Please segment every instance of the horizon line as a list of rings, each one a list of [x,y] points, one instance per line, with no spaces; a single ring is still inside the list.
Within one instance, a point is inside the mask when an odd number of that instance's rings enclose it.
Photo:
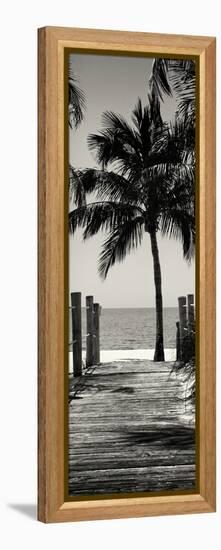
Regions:
[[[156,309],[156,307],[154,306],[115,306],[117,307],[109,306],[101,306],[103,305],[98,302],[94,302],[97,303],[99,303],[102,309]],[[169,308],[173,309],[178,308],[178,304],[177,306],[164,306],[163,309],[169,309]],[[83,304],[82,309],[86,309],[86,305],[85,307]]]

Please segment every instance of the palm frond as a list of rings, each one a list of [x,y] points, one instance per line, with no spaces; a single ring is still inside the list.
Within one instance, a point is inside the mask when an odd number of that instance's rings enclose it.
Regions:
[[[141,168],[142,162],[141,139],[126,122],[123,118],[113,113],[108,112],[103,114],[103,122],[107,121],[107,128],[98,134],[90,134],[88,137],[88,148],[95,153],[96,162],[104,168],[111,164],[114,166],[115,171],[119,173],[123,176],[133,177],[136,176],[136,180]],[[117,121],[119,124],[119,128],[117,128]]]
[[[151,113],[149,105],[146,105],[143,107],[140,97],[139,96],[137,102],[132,112],[132,121],[136,129],[135,135],[137,139],[138,136],[139,141],[143,146],[144,142],[145,137],[145,145],[147,149],[150,148],[151,144],[150,138],[152,121],[151,118]]]
[[[142,202],[138,186],[132,184],[130,180],[121,175],[116,173],[117,172],[95,169],[75,170],[71,166],[69,170],[70,176],[70,200],[78,207],[83,206],[86,202],[86,196],[91,193],[94,192],[96,200],[104,200],[108,199],[115,202],[122,202],[139,205],[141,208]]]
[[[171,174],[170,185],[167,192],[166,199],[168,206],[173,209],[175,208],[184,210],[194,215],[195,195],[195,169],[192,164],[184,163],[180,163],[174,167]]]
[[[100,256],[99,265],[99,273],[102,278],[105,279],[111,266],[113,266],[117,262],[122,262],[128,253],[130,253],[132,249],[136,249],[141,243],[143,234],[143,230],[144,218],[139,216],[132,220],[125,221],[114,229],[105,241],[103,245],[103,249]]]
[[[69,215],[69,226],[70,232],[74,233],[80,227],[84,229],[83,236],[84,240],[97,234],[100,230],[105,231],[112,231],[117,227],[126,221],[130,221],[142,213],[138,207],[128,204],[119,203],[112,201],[102,201],[89,204],[73,210]]]
[[[103,113],[101,121],[102,125],[105,129],[105,131],[111,135],[117,134],[122,139],[136,151],[138,147],[138,143],[137,141],[139,137],[138,133],[132,129],[132,127],[128,124],[126,120],[122,115],[115,113],[111,111],[107,111]]]
[[[163,125],[163,121],[161,116],[161,112],[160,101],[158,95],[152,90],[153,91],[149,94],[148,95],[149,107],[150,117],[151,123],[154,129],[157,129],[162,127]]]
[[[141,97],[138,97],[137,102],[132,112],[132,119],[133,123],[136,128],[138,132],[140,132],[141,124],[142,126],[143,112],[142,102],[140,98]]]
[[[88,147],[91,152],[95,152],[95,158],[98,164],[104,168],[115,159],[116,142],[115,141],[114,136],[109,135],[106,131],[102,131],[98,134],[89,134],[87,139]]]
[[[162,102],[165,94],[170,96],[175,95],[178,103],[177,114],[177,119],[182,119],[185,123],[185,130],[189,132],[193,132],[195,124],[195,113],[196,91],[196,82],[195,63],[193,60],[171,59],[155,59],[153,63],[151,76],[149,81],[150,85],[151,94],[155,94]]]
[[[148,159],[153,143],[153,132],[163,126],[160,110],[159,100],[154,95],[149,97],[149,101],[147,105],[143,107],[140,97],[132,113],[132,120],[134,128],[129,125],[123,117],[110,111],[103,113],[102,118],[102,124],[105,128],[98,134],[90,134],[88,138],[88,146],[91,151],[95,151],[96,157],[96,161],[104,168],[111,164],[113,165],[115,171],[125,177],[136,185],[140,179],[144,166],[148,163]]]
[[[96,194],[96,198],[104,201],[108,198],[113,201],[129,204],[133,204],[137,205],[141,207],[140,200],[139,192],[136,186],[132,185],[130,181],[123,176],[111,171],[95,170],[89,169],[86,173],[88,178],[94,179],[95,183],[94,187]]]
[[[69,124],[71,128],[77,128],[82,121],[84,116],[84,112],[86,109],[86,101],[85,94],[82,90],[78,85],[78,80],[71,67],[69,65],[68,80],[68,84],[69,106],[68,108],[69,112]]]
[[[182,118],[177,118],[172,124],[164,123],[161,129],[159,128],[154,131],[153,138],[153,144],[149,161],[156,162],[180,163],[187,152],[189,154],[193,152],[195,148],[195,138],[193,130],[188,131],[185,122]]]
[[[168,77],[169,64],[169,60],[162,58],[156,58],[153,62],[151,76],[149,80],[149,84],[151,92],[157,97],[159,97],[163,102],[163,96],[164,94],[172,96],[172,92]]]
[[[185,122],[185,125],[188,122],[194,125],[195,121],[195,114],[196,92],[196,81],[195,62],[191,60],[174,60],[170,64],[171,69],[170,74],[173,89],[177,97],[178,103],[178,118],[182,118]]]
[[[75,169],[70,165],[69,166],[69,195],[70,203],[74,203],[76,206],[80,207],[86,204],[86,195],[85,190],[82,183],[82,176],[80,171]]]
[[[163,236],[172,237],[181,240],[183,247],[183,255],[186,260],[190,262],[194,256],[195,250],[195,217],[191,214],[182,209],[175,208],[171,208],[168,210],[163,212],[161,216],[161,231]]]
[[[184,209],[194,216],[195,175],[195,170],[191,164],[181,163],[176,165],[169,163],[164,163],[152,166],[147,169],[144,174],[144,179],[142,193],[142,200],[146,210],[149,219],[152,220],[151,225],[154,225],[153,221],[155,217],[155,227],[159,226],[158,221],[162,213],[163,212],[178,209]]]
[[[69,164],[69,191],[70,203],[72,203],[79,207],[86,205],[86,199],[87,195],[93,192],[95,188],[96,184],[96,180],[93,174],[93,170],[79,170],[75,169]]]
[[[161,129],[163,125],[160,108],[160,104],[159,100],[154,93],[148,95],[148,104],[143,107],[142,103],[140,98],[138,98],[137,103],[132,113],[132,121],[136,128],[138,133],[141,145],[140,147],[144,163],[145,163],[150,152],[154,141],[154,132]]]

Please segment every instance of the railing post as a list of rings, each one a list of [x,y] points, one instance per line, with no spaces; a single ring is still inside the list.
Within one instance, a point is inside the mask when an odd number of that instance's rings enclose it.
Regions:
[[[184,339],[187,335],[187,319],[186,302],[186,298],[187,297],[183,296],[178,298],[179,310],[180,333],[180,355],[181,359],[183,358],[184,350]]]
[[[194,318],[194,296],[193,294],[189,294],[187,295],[188,311],[188,330],[190,334],[194,329],[194,323],[195,325]]]
[[[94,337],[93,339],[94,331],[94,313],[93,300],[93,296],[87,296],[86,299],[86,330],[87,334],[86,339],[86,366],[88,367],[93,365],[93,351],[94,347],[93,343]]]
[[[181,358],[180,340],[180,323],[178,322],[176,322],[176,361],[179,361]]]
[[[100,314],[100,306],[97,302],[94,305],[94,343],[93,362],[95,364],[99,364],[100,362],[100,318],[99,320]]]
[[[72,340],[73,362],[73,372],[74,376],[82,376],[82,334],[81,311],[81,292],[75,292],[71,294],[71,301],[72,323]]]

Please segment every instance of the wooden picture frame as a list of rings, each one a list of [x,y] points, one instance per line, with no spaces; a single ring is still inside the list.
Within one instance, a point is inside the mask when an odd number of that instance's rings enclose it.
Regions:
[[[39,153],[39,336],[38,407],[39,436],[38,443],[38,519],[44,522],[54,522],[133,517],[157,515],[211,512],[215,511],[215,482],[216,478],[215,461],[215,105],[215,37],[184,36],[71,28],[46,27],[39,30],[39,49],[38,53],[39,71],[39,132],[38,137]],[[71,502],[65,499],[64,482],[65,406],[64,402],[65,390],[64,364],[67,341],[65,314],[67,303],[64,290],[67,286],[67,272],[65,265],[67,254],[67,216],[65,183],[64,78],[64,53],[66,48],[85,50],[163,55],[188,55],[198,59],[199,67],[199,205],[199,266],[198,275],[199,323],[199,346],[200,366],[199,391],[199,490],[191,494],[164,496],[135,496],[128,498],[85,499]]]

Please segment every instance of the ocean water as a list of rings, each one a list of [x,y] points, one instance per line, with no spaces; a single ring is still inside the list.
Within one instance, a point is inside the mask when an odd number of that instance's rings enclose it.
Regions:
[[[101,350],[132,349],[141,349],[154,348],[155,344],[155,333],[156,331],[155,308],[123,308],[121,309],[102,309],[100,319],[100,346]],[[176,338],[176,321],[178,321],[178,308],[164,308],[164,348],[175,348]],[[82,338],[83,350],[86,350],[86,311],[83,307],[82,312]],[[72,338],[71,333],[71,310],[69,320],[69,341],[71,342]]]

